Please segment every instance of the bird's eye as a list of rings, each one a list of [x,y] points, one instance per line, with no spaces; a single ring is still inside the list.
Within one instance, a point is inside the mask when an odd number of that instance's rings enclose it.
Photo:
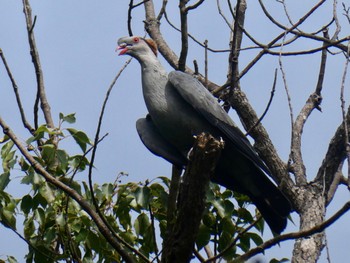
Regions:
[[[138,43],[139,41],[139,37],[134,37],[133,39],[134,43]]]

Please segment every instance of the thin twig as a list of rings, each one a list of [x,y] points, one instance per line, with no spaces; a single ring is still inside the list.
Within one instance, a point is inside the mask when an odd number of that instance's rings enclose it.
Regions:
[[[239,76],[239,79],[243,77],[263,56],[267,53],[266,50],[271,47],[275,44],[281,39],[285,39],[286,35],[291,32],[296,28],[306,21],[308,17],[314,13],[318,8],[326,2],[326,0],[323,0],[319,2],[308,11],[304,16],[299,19],[299,21],[289,28],[284,32],[283,32],[277,36],[266,45],[266,48],[259,52],[259,54],[242,70]]]
[[[155,257],[158,263],[160,263],[159,252],[157,242],[155,227],[155,223],[154,216],[153,214],[151,205],[149,205],[149,211],[151,220],[152,230],[153,240],[153,244],[155,248],[154,252],[156,256]]]
[[[204,41],[205,49],[205,85],[204,85],[207,89],[208,87],[208,40],[206,40]]]
[[[163,18],[162,17],[166,12],[166,8],[168,1],[169,0],[163,0],[162,5],[162,6],[157,17],[157,21],[159,21]]]
[[[350,9],[348,6],[347,8],[344,2],[342,4],[344,13],[342,14],[347,18],[349,25],[350,23]]]
[[[209,263],[213,262],[221,257],[233,247],[235,246],[242,236],[246,233],[259,222],[262,218],[262,216],[258,216],[256,220],[255,220],[247,227],[238,233],[238,234],[229,245],[225,248],[218,254],[213,257],[210,258],[203,262],[205,263]]]
[[[267,113],[271,105],[274,95],[276,87],[277,79],[277,69],[275,69],[274,80],[272,87],[271,94],[270,93],[270,98],[266,107],[263,113],[257,122],[246,132],[245,136],[248,136],[253,129],[261,122]]]
[[[325,48],[322,51],[320,67],[318,78],[318,81],[316,86],[315,93],[320,96],[321,96],[321,92],[323,87],[323,83],[324,79],[326,66],[327,56],[327,49]],[[329,38],[328,29],[323,30],[323,34],[325,38]],[[323,44],[323,48],[324,47],[327,47],[327,43],[325,41]],[[320,108],[317,109],[321,110]]]
[[[23,125],[31,134],[34,134],[35,129],[30,125],[26,118],[25,114],[21,100],[19,93],[18,87],[14,78],[8,65],[2,50],[0,48],[0,56],[2,60],[5,67],[7,73],[9,77],[12,84],[16,99],[18,108],[19,108],[20,113]]]
[[[201,5],[204,1],[205,0],[199,0],[198,2],[192,5],[187,7],[186,9],[187,11],[195,9]]]
[[[294,118],[293,109],[291,101],[291,97],[289,92],[288,85],[286,77],[286,73],[285,73],[282,61],[282,57],[280,55],[279,60],[279,62],[280,70],[282,74],[283,84],[284,82],[284,87],[286,92],[288,103],[290,114],[290,116],[291,128],[293,132]],[[282,41],[282,43],[280,51],[282,52],[283,48],[283,42],[285,41]],[[285,35],[283,39],[284,39],[286,35]]]
[[[131,24],[132,16],[131,14],[132,12],[133,7],[134,9],[133,4],[133,0],[130,0],[129,4],[128,13],[127,25],[128,29],[129,36],[133,36],[132,28]]]
[[[97,149],[97,146],[101,129],[103,119],[108,100],[111,92],[116,82],[119,78],[122,73],[131,61],[133,58],[129,58],[124,65],[119,71],[115,77],[112,81],[107,91],[101,110],[96,131],[94,142],[94,146],[92,150],[92,153],[89,166],[88,176],[89,190],[90,188],[92,202],[98,215],[99,215],[101,219],[113,236],[118,239],[119,242],[126,246],[143,260],[146,262],[149,262],[148,258],[143,255],[140,251],[134,248],[117,235],[115,231],[111,226],[106,219],[104,215],[100,210],[96,199],[94,195],[93,183],[92,178],[92,171]]]
[[[207,50],[213,53],[226,53],[230,52],[230,49],[216,49],[210,48],[208,45]],[[164,16],[168,24],[175,30],[181,33],[181,30],[174,25],[170,20],[166,12],[164,12]],[[199,40],[195,38],[192,34],[188,33],[188,37],[190,38],[196,43],[200,46],[204,48],[205,48],[205,45]]]
[[[333,2],[333,18],[335,22],[336,28],[336,29],[333,36],[332,36],[331,40],[335,40],[337,39],[339,34],[341,30],[341,25],[340,25],[337,13],[337,2],[339,1],[335,0]]]

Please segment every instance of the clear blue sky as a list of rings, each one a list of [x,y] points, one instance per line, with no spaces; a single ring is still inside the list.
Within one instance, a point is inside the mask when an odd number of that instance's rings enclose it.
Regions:
[[[128,34],[126,25],[128,1],[74,1],[37,1],[32,1],[33,15],[37,15],[37,22],[34,30],[42,64],[47,95],[57,124],[59,111],[68,114],[76,111],[77,122],[75,128],[86,131],[92,138],[94,135],[101,106],[108,86],[125,61],[127,57],[118,57],[115,51],[117,38]],[[144,147],[136,134],[135,121],[146,114],[140,87],[140,70],[137,62],[133,60],[114,88],[107,109],[102,132],[110,134],[99,146],[94,180],[99,183],[114,181],[117,174],[122,171],[130,174],[126,180],[141,181],[163,175],[169,176],[172,167],[163,160],[152,155]],[[32,121],[32,108],[36,87],[35,76],[30,56],[21,1],[1,0],[0,5],[0,45],[7,59],[20,90],[28,119]],[[304,158],[309,178],[313,178],[324,156],[329,141],[341,119],[339,97],[344,61],[338,57],[330,57],[323,93],[324,100],[322,105],[323,113],[313,112],[305,128],[303,146]],[[316,85],[319,62],[319,54],[308,57],[283,59],[295,116]],[[211,47],[216,49],[227,48],[229,32],[221,17],[217,14],[215,1],[207,1],[200,9],[198,13],[191,13],[189,30],[201,41],[208,39]],[[287,101],[280,73],[275,98],[268,114],[263,122],[283,159],[288,160],[290,140],[290,122]],[[242,86],[258,113],[262,113],[269,98],[274,69],[278,67],[278,57],[266,57],[259,62],[253,70],[242,79]],[[0,69],[0,114],[24,141],[28,136],[21,124],[11,85],[1,64]],[[332,262],[342,262],[348,255],[345,245],[350,232],[349,223],[350,216],[346,215],[327,230],[327,236]],[[246,28],[261,41],[267,41],[277,34],[275,30],[266,19],[262,18],[261,11],[253,1],[248,1]],[[0,258],[13,254],[21,263],[26,250],[26,244],[13,233],[0,226]],[[227,69],[227,55],[209,54],[209,78],[221,85],[225,80]],[[331,3],[327,3],[302,29],[314,31],[331,19]],[[315,1],[303,1],[299,0],[288,3],[292,20],[297,21]],[[291,257],[292,242],[288,242],[267,252],[267,258],[278,257]],[[143,24],[144,16],[142,7],[133,13],[133,34],[144,35]],[[164,35],[176,52],[179,51],[180,35],[173,31],[163,21]],[[8,190],[17,198],[29,189],[20,184],[20,178],[14,173]],[[333,214],[350,196],[343,188],[336,196],[334,203],[328,210],[327,217]],[[199,62],[200,70],[203,71],[204,51],[191,43],[188,62],[195,59]],[[241,69],[250,61],[257,51],[241,53]],[[169,1],[173,23],[179,24],[175,1]],[[286,22],[282,7],[274,6],[272,13],[282,21]],[[301,42],[293,48],[308,48],[314,46],[306,42]],[[345,23],[341,32],[349,32],[349,25]],[[294,231],[298,228],[289,223],[288,231]],[[231,113],[233,119],[239,123],[238,117]],[[321,262],[325,262],[325,251]],[[347,84],[347,96],[350,90]],[[244,43],[248,47],[252,43]],[[78,180],[85,180],[82,176]]]

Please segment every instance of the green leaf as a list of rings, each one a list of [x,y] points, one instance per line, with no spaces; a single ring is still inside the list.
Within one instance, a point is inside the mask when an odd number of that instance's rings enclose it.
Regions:
[[[55,147],[53,144],[45,144],[47,145],[42,145],[42,150],[41,152],[42,158],[45,162],[48,165],[52,164],[55,159],[56,148]]]
[[[9,154],[11,150],[14,145],[15,144],[11,141],[9,141],[5,144],[4,145],[1,150],[1,155],[2,159],[5,159],[8,154]]]
[[[8,172],[6,172],[0,175],[0,191],[2,191],[6,188],[10,181],[10,173]]]
[[[134,224],[135,232],[138,235],[144,236],[148,227],[150,226],[150,222],[148,217],[145,213],[141,213],[136,219]]]
[[[134,243],[136,240],[137,239],[135,235],[130,231],[124,231],[126,232],[122,232],[120,233],[120,237],[124,239],[124,240],[130,244],[134,244]]]
[[[77,143],[85,154],[86,150],[87,144],[92,145],[91,141],[90,140],[87,135],[83,132],[72,128],[67,128],[67,129]]]
[[[4,135],[4,137],[0,138],[0,143],[4,143],[8,141],[10,138],[9,139],[8,135]]]
[[[74,155],[76,156],[71,156],[69,159],[69,163],[75,171],[75,169],[78,169],[79,171],[83,171],[85,170],[87,165],[89,165],[89,161],[85,156],[79,155]]]
[[[48,204],[49,203],[50,203],[54,201],[55,200],[55,196],[54,193],[51,188],[47,182],[44,182],[42,186],[39,189],[39,193],[44,197]]]
[[[56,219],[55,219],[58,226],[60,226],[60,228],[64,230],[64,228],[66,224],[66,222],[63,214],[58,214],[60,215],[57,215]]]
[[[260,235],[259,235],[255,233],[250,232],[246,234],[253,240],[253,241],[256,245],[257,246],[261,245],[263,242],[263,240]]]
[[[46,220],[45,219],[45,211],[40,207],[34,211],[36,220],[38,221],[40,225],[44,225]]]
[[[59,119],[63,121],[64,122],[66,122],[72,124],[76,122],[75,113],[72,113],[65,116],[63,113],[59,113]]]
[[[24,222],[24,236],[27,240],[31,238],[35,231],[35,226],[33,220],[33,218],[31,217],[29,218],[27,218]]]
[[[224,204],[223,200],[219,199],[215,198],[217,199],[212,200],[211,203],[216,209],[217,212],[219,216],[223,218],[224,216],[225,218],[225,202]]]
[[[138,187],[136,191],[135,192],[136,202],[142,207],[146,209],[150,208],[149,207],[151,194],[150,196],[150,190],[148,186],[143,186],[145,187]]]
[[[23,196],[23,197],[21,201],[21,210],[26,214],[28,214],[32,208],[33,206],[33,200],[31,196],[30,195],[27,195]]]
[[[18,263],[18,261],[12,256],[8,256],[7,259],[8,263]]]
[[[201,224],[199,228],[198,235],[197,234],[196,244],[199,251],[201,249],[209,243],[211,236],[211,232],[210,228],[203,224]]]
[[[5,206],[0,212],[0,220],[2,224],[6,227],[16,230],[16,219],[14,215],[15,215],[14,211],[10,210],[8,210]]]
[[[214,227],[217,222],[216,223],[216,218],[214,214],[210,213],[205,213],[207,214],[204,214],[202,219],[204,224],[205,225],[209,227]]]
[[[218,247],[218,251],[220,252],[226,248],[231,244],[232,240],[232,234],[227,232],[223,232],[220,236],[219,238]],[[234,246],[226,252],[225,253],[223,257],[225,258],[223,259],[231,259],[234,255],[236,250],[236,246]]]
[[[59,149],[56,151],[58,162],[59,160],[59,167],[58,167],[63,173],[64,175],[67,171],[68,165],[68,157],[69,157],[67,153],[63,150]]]
[[[221,222],[220,226],[221,224],[221,230],[228,233],[232,233],[231,234],[235,232],[236,228],[236,227],[231,217],[229,216],[225,216],[227,217],[222,218]]]

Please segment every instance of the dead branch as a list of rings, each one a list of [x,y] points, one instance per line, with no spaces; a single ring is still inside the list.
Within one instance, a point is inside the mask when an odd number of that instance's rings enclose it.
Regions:
[[[223,146],[223,142],[217,140],[209,134],[201,133],[195,140],[194,146],[190,156],[190,160],[183,178],[183,182],[180,191],[178,205],[179,208],[173,230],[165,239],[163,247],[162,262],[167,263],[189,262],[193,253],[194,245],[197,235],[203,212],[205,208],[206,192],[209,185],[210,178],[213,174]]]
[[[132,28],[131,24],[132,16],[132,9],[134,8],[133,1],[134,0],[130,0],[129,4],[128,13],[127,23],[128,31],[129,36],[133,36]]]
[[[327,50],[323,48],[320,65],[319,76],[316,86],[315,92],[310,95],[304,106],[298,115],[295,121],[292,125],[292,131],[291,148],[290,157],[292,162],[291,165],[292,170],[296,178],[296,181],[298,185],[306,184],[307,179],[306,176],[306,169],[303,161],[301,149],[301,141],[304,127],[307,120],[311,113],[315,108],[320,110],[320,104],[322,100],[321,94],[325,72],[327,57]],[[328,34],[326,30],[324,34],[327,38]],[[325,42],[324,45],[328,45]]]
[[[327,152],[318,171],[315,181],[320,183],[320,185],[324,185],[324,193],[328,193],[329,188],[333,181],[341,163],[345,160],[346,156],[345,140],[344,121],[338,127],[334,135],[329,144]],[[346,118],[346,122],[349,128],[350,124],[350,106],[347,111]],[[349,130],[347,136],[350,137]],[[330,203],[328,201],[327,205]]]
[[[26,23],[27,27],[28,39],[30,47],[30,52],[34,66],[36,75],[37,85],[37,99],[34,107],[35,129],[39,128],[38,127],[38,108],[37,106],[40,100],[41,109],[42,109],[46,123],[49,128],[54,128],[54,123],[52,118],[50,106],[47,99],[46,94],[42,70],[38,51],[36,45],[35,39],[33,31],[34,24],[32,20],[32,12],[29,0],[23,0],[23,11],[25,15]]]
[[[158,22],[159,21],[163,18],[162,17],[166,12],[166,8],[168,1],[169,0],[163,0],[162,5],[162,6],[157,17]]]
[[[276,87],[277,79],[277,69],[275,69],[274,79],[273,83],[270,97],[266,107],[263,113],[256,124],[255,124],[246,132],[245,136],[247,136],[249,135],[251,130],[255,128],[263,119],[267,113],[269,109],[273,99]]]
[[[187,11],[195,9],[199,7],[204,1],[205,0],[198,0],[198,2],[192,5],[187,7],[187,9],[186,7]]]
[[[10,69],[4,55],[2,50],[0,48],[0,56],[2,60],[6,70],[8,76],[12,84],[14,92],[19,110],[21,116],[22,122],[25,128],[32,134],[33,134],[35,130],[29,123],[26,118],[25,114],[21,100],[19,93],[18,87]]]
[[[282,39],[289,33],[299,26],[304,22],[305,22],[308,17],[323,4],[327,1],[326,0],[322,0],[309,10],[304,16],[299,19],[299,21],[289,28],[284,32],[281,33],[272,40],[266,45],[266,48],[259,52],[257,56],[241,71],[239,78],[241,78],[267,53],[266,50],[270,48],[280,40]]]
[[[238,59],[240,52],[241,42],[242,44],[243,33],[241,29],[244,25],[245,16],[245,12],[247,7],[246,0],[238,0],[236,7],[235,21],[234,23],[232,36],[231,43],[231,50],[229,58],[229,65],[228,83],[230,83],[231,89],[239,87],[239,78]]]
[[[188,37],[192,39],[195,43],[204,48],[207,48],[207,50],[213,53],[221,53],[230,52],[230,50],[228,49],[215,49],[208,47],[205,46],[201,41],[196,38],[190,33],[188,33]],[[175,30],[181,33],[181,30],[174,25],[170,20],[166,12],[163,12],[164,16],[168,24]]]
[[[180,0],[179,8],[180,12],[181,30],[181,50],[178,65],[178,70],[183,71],[185,71],[186,66],[186,62],[188,51],[188,27],[187,18],[188,10],[186,7],[188,0]]]
[[[341,85],[340,99],[341,103],[341,109],[343,121],[344,129],[344,137],[345,141],[344,142],[345,144],[346,158],[348,162],[348,176],[347,174],[348,182],[348,189],[350,189],[350,150],[349,135],[348,137],[349,131],[349,127],[346,121],[346,109],[344,95],[345,86],[345,82],[347,74],[349,62],[349,58],[348,56],[350,48],[350,42],[348,45],[348,50],[345,63],[343,75]]]

